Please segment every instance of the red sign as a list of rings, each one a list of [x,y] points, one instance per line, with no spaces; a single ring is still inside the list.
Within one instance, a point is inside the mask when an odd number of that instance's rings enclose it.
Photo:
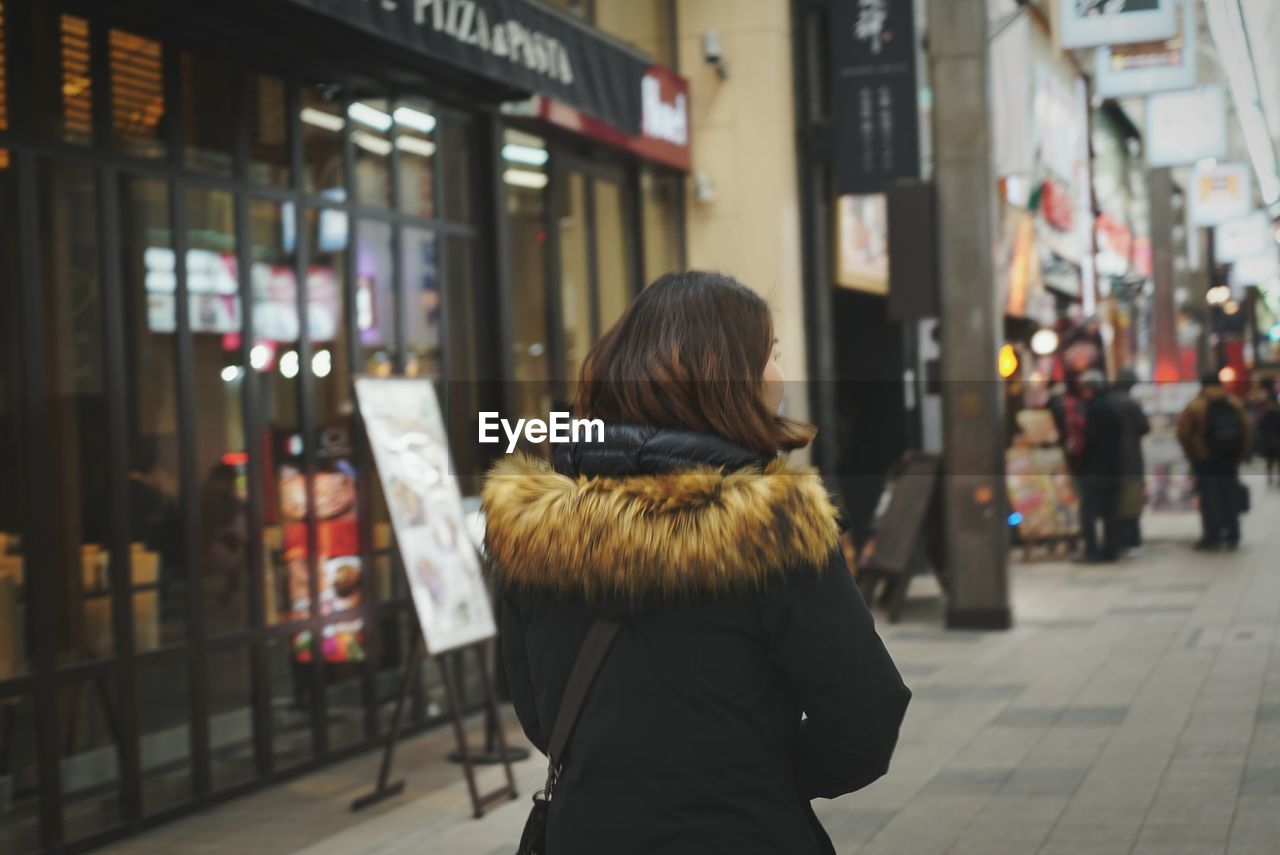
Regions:
[[[632,135],[566,104],[542,96],[538,96],[538,116],[546,122],[632,153],[642,158],[669,166],[684,172],[691,171],[691,158],[688,81],[670,69],[654,65],[646,72],[641,81],[642,120],[640,134]]]

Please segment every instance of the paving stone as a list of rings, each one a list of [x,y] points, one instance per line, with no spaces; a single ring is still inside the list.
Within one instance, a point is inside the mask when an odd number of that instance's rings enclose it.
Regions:
[[[931,795],[956,795],[993,794],[1002,786],[1012,773],[1013,769],[949,768],[941,771],[925,787],[924,793]]]
[[[1066,727],[1110,727],[1122,724],[1129,712],[1129,706],[1073,706],[1067,708],[1063,713],[1057,724]]]
[[[998,792],[1003,795],[1073,796],[1088,772],[1088,768],[1048,768],[1024,767],[1014,770]]]
[[[1280,795],[1280,766],[1252,766],[1246,767],[1240,791],[1242,795],[1257,796],[1267,796]]]

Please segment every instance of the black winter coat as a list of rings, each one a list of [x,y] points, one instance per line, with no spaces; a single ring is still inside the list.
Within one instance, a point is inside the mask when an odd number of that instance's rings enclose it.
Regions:
[[[509,458],[494,467],[484,491],[494,581],[503,598],[502,634],[509,689],[528,738],[544,753],[572,664],[595,615],[620,619],[624,624],[584,707],[551,803],[548,837],[550,855],[705,855],[709,853],[801,855],[835,852],[808,801],[852,792],[885,775],[910,695],[879,637],[837,546],[836,513],[819,478],[761,458],[713,436],[647,428],[610,427],[603,444],[559,447],[555,467],[529,458]]]
[[[1097,488],[1118,489],[1121,483],[1123,455],[1123,422],[1119,411],[1112,401],[1109,393],[1104,392],[1096,395],[1087,405],[1085,441],[1080,474],[1087,487]]]

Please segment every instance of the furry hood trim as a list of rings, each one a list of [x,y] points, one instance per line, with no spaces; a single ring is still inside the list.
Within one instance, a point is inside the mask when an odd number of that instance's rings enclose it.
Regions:
[[[593,603],[640,603],[761,588],[773,577],[801,568],[823,568],[840,535],[836,510],[818,474],[790,468],[779,459],[765,468],[726,473],[707,467],[621,477],[569,477],[543,461],[517,454],[494,465],[482,491],[487,524],[486,544],[498,590],[535,591],[560,594]]]

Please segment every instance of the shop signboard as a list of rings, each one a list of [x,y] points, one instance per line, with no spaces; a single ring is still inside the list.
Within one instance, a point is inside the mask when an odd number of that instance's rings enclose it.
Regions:
[[[862,196],[843,196],[839,198],[836,211],[837,247],[836,282],[842,287],[884,296],[889,290],[889,263],[887,209],[886,198],[882,193]]]
[[[1237,296],[1243,293],[1243,289],[1252,285],[1261,285],[1275,280],[1280,274],[1280,253],[1276,252],[1279,248],[1270,241],[1268,247],[1259,254],[1239,259],[1232,265],[1227,282]]]
[[[1210,169],[1194,169],[1188,177],[1188,214],[1190,225],[1194,227],[1212,227],[1246,217],[1252,209],[1252,185],[1250,168],[1244,164],[1231,163],[1218,165]]]
[[[1157,167],[1188,165],[1206,159],[1224,160],[1228,151],[1227,126],[1227,103],[1224,89],[1219,86],[1205,86],[1196,89],[1155,94],[1148,99],[1145,137],[1148,166]]]
[[[355,391],[386,500],[399,551],[428,653],[434,655],[473,644],[495,635],[494,619],[478,556],[469,534],[440,408],[431,382],[427,380],[361,377],[355,380]]]
[[[830,33],[831,45],[832,89],[835,107],[834,134],[838,193],[860,195],[883,192],[893,181],[920,176],[919,111],[917,93],[915,24],[912,0],[838,0],[833,4]]]
[[[1197,82],[1197,58],[1198,32],[1194,0],[1178,0],[1178,31],[1170,38],[1124,45],[1100,47],[1095,53],[1094,83],[1097,94],[1103,97],[1141,96],[1157,92],[1193,88]]]
[[[1263,255],[1273,248],[1273,226],[1270,218],[1264,211],[1256,211],[1248,216],[1222,224],[1214,229],[1214,258],[1217,263],[1233,263],[1248,258]]]
[[[413,52],[427,61],[441,62],[526,93],[544,95],[605,122],[630,135],[640,134],[642,121],[642,79],[652,64],[642,54],[605,38],[585,24],[526,0],[287,0],[292,3],[364,31]]]
[[[1135,43],[1171,38],[1176,34],[1179,8],[1176,0],[1056,0],[1057,24],[1056,30],[1061,48],[1075,49],[1113,44]]]

